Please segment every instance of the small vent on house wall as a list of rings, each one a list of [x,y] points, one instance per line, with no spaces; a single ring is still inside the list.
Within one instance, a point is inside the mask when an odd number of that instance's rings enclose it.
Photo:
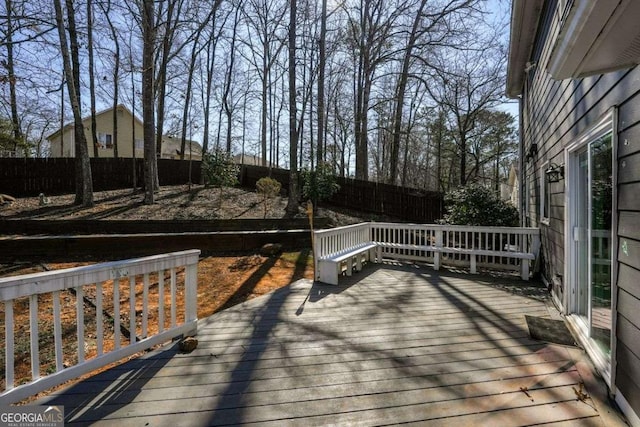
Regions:
[[[637,64],[640,57],[640,34],[638,34],[630,43],[628,47],[616,58],[615,63],[620,65],[627,64]]]

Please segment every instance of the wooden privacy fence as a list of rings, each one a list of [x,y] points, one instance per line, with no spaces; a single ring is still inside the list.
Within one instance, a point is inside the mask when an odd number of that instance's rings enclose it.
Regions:
[[[336,182],[340,185],[340,190],[329,200],[325,201],[328,205],[383,215],[406,221],[433,223],[443,217],[443,193],[339,177]],[[0,193],[8,194],[16,197],[36,196],[41,193],[48,195],[75,193],[75,158],[0,158]],[[112,190],[133,187],[133,158],[91,158],[91,165],[94,191]],[[158,159],[158,172],[160,185],[178,185],[188,183],[190,174],[192,183],[199,183],[201,175],[201,161],[191,161],[191,175],[189,171],[189,160]],[[243,165],[240,170],[239,179],[241,186],[254,190],[256,182],[262,177],[270,176],[281,183],[283,193],[287,193],[289,185],[289,170],[255,166]],[[144,171],[143,159],[136,159],[136,186],[143,187]]]
[[[0,193],[8,194],[17,197],[36,196],[41,193],[49,195],[75,193],[75,158],[0,158]],[[111,190],[134,187],[133,176],[134,160],[130,158],[90,158],[94,191]],[[189,161],[185,161],[169,159],[158,159],[158,172],[160,185],[174,185],[185,184],[189,182]],[[144,173],[144,166],[143,159],[135,159],[136,177],[136,186],[143,187]],[[191,161],[191,181],[196,183],[200,181],[201,161]]]
[[[443,214],[443,194],[441,193],[353,179],[338,177],[337,182],[340,186],[339,191],[330,199],[325,202],[329,205],[388,216],[407,221],[433,223],[442,218]],[[240,174],[240,183],[243,187],[255,189],[256,181],[265,176],[271,176],[282,184],[283,191],[287,192],[289,184],[289,170],[255,166],[243,165]]]
[[[0,300],[3,315],[0,321],[4,337],[1,356],[4,360],[4,390],[0,395],[0,404],[7,405],[129,356],[180,336],[194,334],[197,329],[197,266],[200,250],[191,250],[148,257],[0,279]],[[30,372],[17,371],[24,365],[30,365]],[[50,313],[49,320],[40,317],[40,313]],[[95,346],[95,352],[88,350]]]

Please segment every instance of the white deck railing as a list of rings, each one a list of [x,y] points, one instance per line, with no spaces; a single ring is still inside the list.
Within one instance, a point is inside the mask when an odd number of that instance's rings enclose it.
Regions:
[[[200,250],[190,250],[154,256],[0,279],[0,301],[3,307],[0,325],[4,331],[4,391],[0,396],[0,404],[13,403],[39,392],[182,335],[189,335],[196,332],[197,316],[197,266]],[[19,372],[20,384],[16,384],[16,365],[30,365],[30,372]],[[106,302],[103,294],[114,296]],[[47,312],[47,316],[42,318],[38,314]],[[19,358],[23,363],[17,364]]]
[[[370,222],[324,230],[314,231],[314,253],[317,265],[318,260],[343,252],[347,252],[352,248],[370,241],[378,245],[378,256],[383,257],[418,261],[433,263],[437,270],[441,264],[464,267],[469,267],[474,274],[477,266],[497,270],[521,270],[524,279],[529,277],[529,262],[538,255],[540,244],[539,228],[505,227],[481,227],[429,224],[411,224]]]

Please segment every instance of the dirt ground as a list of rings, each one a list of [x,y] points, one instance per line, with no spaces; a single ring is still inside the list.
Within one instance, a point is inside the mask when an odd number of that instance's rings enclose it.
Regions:
[[[238,188],[211,188],[193,184],[190,189],[186,184],[177,186],[164,186],[156,193],[154,205],[144,205],[144,194],[140,192],[133,193],[131,189],[94,192],[94,206],[89,208],[73,206],[74,195],[44,196],[42,202],[40,197],[20,198],[11,203],[0,204],[0,219],[104,219],[156,220],[221,219],[267,218],[284,218],[287,199],[279,196],[269,200],[266,213],[262,197],[254,191]],[[341,212],[319,208],[317,216],[329,218],[332,225],[345,225],[363,221],[361,217],[348,212]],[[301,206],[296,217],[306,217],[306,210]]]

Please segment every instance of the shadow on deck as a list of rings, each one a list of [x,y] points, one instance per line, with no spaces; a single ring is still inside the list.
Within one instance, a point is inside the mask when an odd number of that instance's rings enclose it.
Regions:
[[[605,397],[580,350],[530,339],[524,315],[550,317],[554,313],[543,286],[512,279],[460,274],[414,265],[390,263],[370,266],[352,277],[342,278],[339,287],[302,281],[199,321],[198,348],[190,354],[179,354],[174,347],[156,351],[57,392],[38,403],[64,405],[68,423],[112,425],[233,425],[246,424],[275,425],[388,425],[406,423],[421,425],[524,425],[563,423],[567,425],[599,425],[620,422],[615,411],[601,403]],[[584,381],[592,398],[578,401],[576,392]]]

